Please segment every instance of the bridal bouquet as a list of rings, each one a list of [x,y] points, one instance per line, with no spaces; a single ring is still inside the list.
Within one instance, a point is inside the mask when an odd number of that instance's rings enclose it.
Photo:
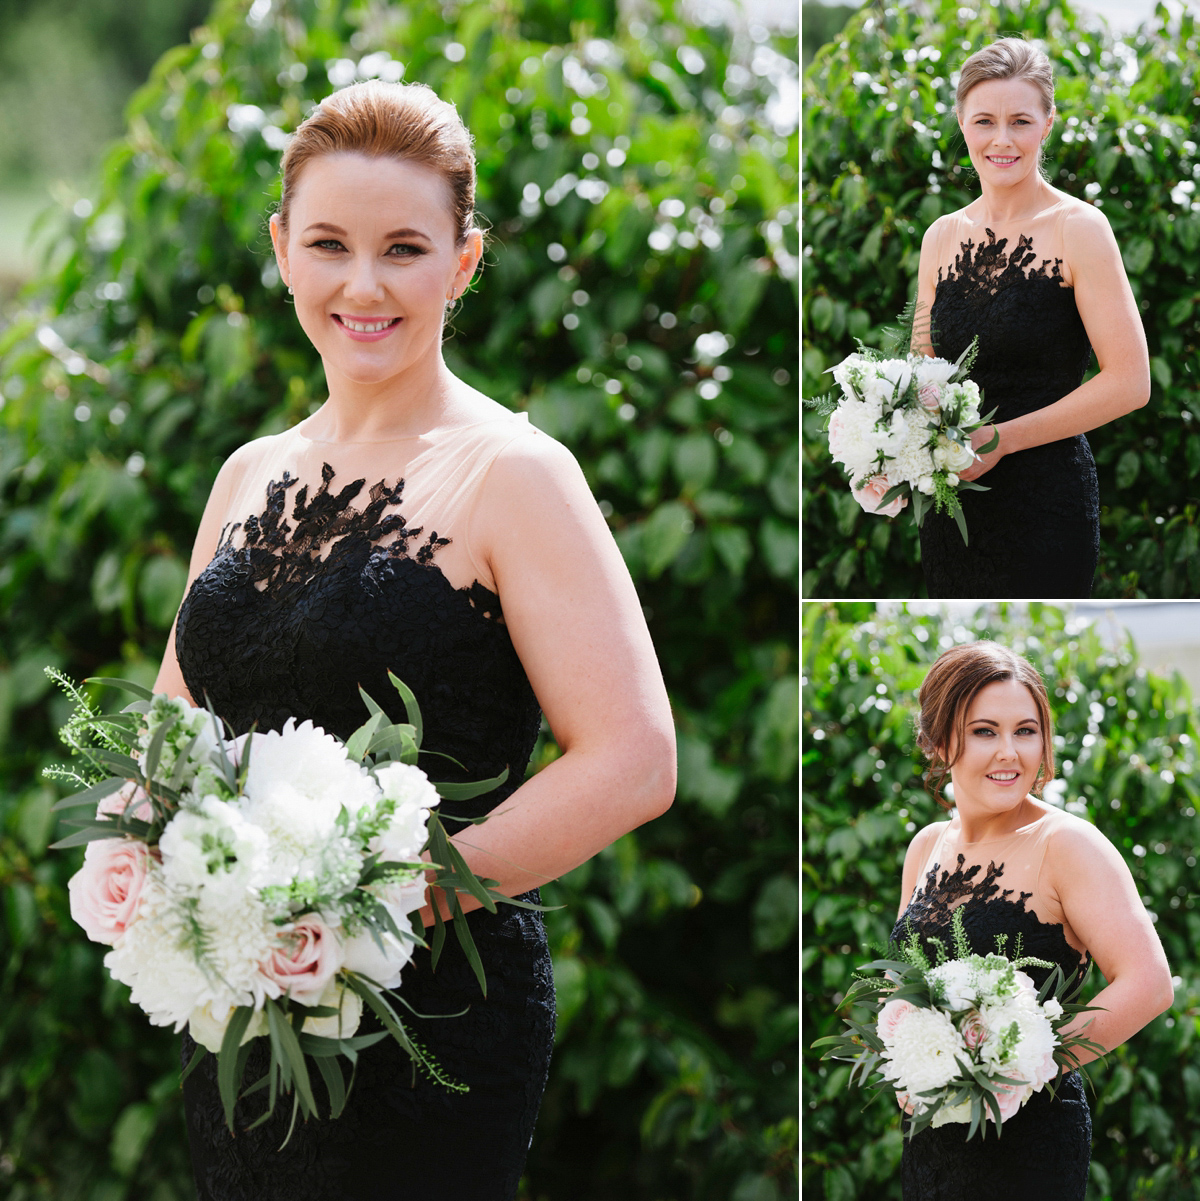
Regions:
[[[914,519],[919,527],[930,507],[953,516],[967,545],[967,529],[957,491],[990,489],[959,477],[977,458],[970,435],[987,424],[993,414],[980,417],[981,394],[977,385],[967,377],[976,352],[975,342],[954,362],[912,353],[896,355],[896,347],[911,339],[912,314],[906,311],[901,331],[894,331],[887,351],[859,344],[859,350],[830,370],[842,393],[805,400],[805,404],[828,416],[827,430],[831,457],[845,468],[853,495],[865,512],[891,517],[899,514],[912,498]],[[986,453],[998,444],[998,433],[978,449]]]
[[[425,945],[420,919],[429,869],[456,918],[463,916],[457,892],[468,891],[494,913],[497,900],[515,903],[473,875],[436,815],[440,798],[465,799],[495,788],[507,775],[474,784],[434,785],[415,764],[422,734],[419,706],[403,682],[390,676],[406,706],[409,723],[396,725],[364,691],[369,719],[345,744],[309,722],[288,721],[281,731],[227,738],[217,715],[119,679],[93,681],[123,688],[139,697],[118,716],[102,717],[66,678],[51,670],[77,704],[62,737],[89,764],[91,778],[58,768],[50,771],[85,787],[56,807],[84,814],[67,822],[80,828],[55,846],[87,845],[83,866],[68,883],[72,916],[92,940],[111,946],[103,962],[155,1025],[188,1026],[198,1047],[184,1078],[208,1051],[217,1053],[219,1088],[229,1129],[252,1039],[268,1038],[272,1060],[267,1075],[245,1091],[268,1088],[268,1117],[279,1093],[294,1090],[293,1114],[318,1115],[307,1063],[315,1064],[327,1088],[333,1118],[344,1109],[347,1090],[338,1055],[354,1064],[359,1050],[390,1036],[437,1081],[460,1090],[407,1034],[393,1001],[407,1002],[394,991],[416,945]],[[485,992],[482,967],[465,920],[452,924]],[[384,1031],[355,1036],[365,1007],[375,1012]],[[435,905],[434,964],[444,943],[445,924]]]
[[[939,942],[936,963],[931,964],[914,933],[898,951],[900,958],[871,962],[863,970],[883,971],[883,977],[858,977],[843,1003],[868,1003],[872,1011],[866,1022],[846,1019],[847,1031],[815,1042],[830,1048],[823,1056],[853,1063],[849,1082],[881,1088],[890,1085],[901,1105],[912,1115],[909,1137],[926,1127],[969,1122],[968,1140],[978,1132],[986,1138],[986,1120],[994,1121],[998,1131],[1036,1091],[1049,1087],[1052,1096],[1059,1073],[1077,1066],[1079,1048],[1102,1054],[1100,1046],[1080,1035],[1064,1035],[1061,1029],[1079,1013],[1093,1008],[1071,1003],[1078,990],[1063,979],[1061,968],[1041,959],[1020,956],[1010,961],[1002,953],[1006,936],[997,936],[997,953],[982,956],[971,952],[964,933],[961,908],[955,911],[953,929],[957,956],[949,959]],[[1055,969],[1040,990],[1021,968],[1029,966]]]

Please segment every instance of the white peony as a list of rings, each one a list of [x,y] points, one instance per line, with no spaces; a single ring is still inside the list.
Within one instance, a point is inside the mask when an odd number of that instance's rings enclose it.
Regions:
[[[910,1013],[896,1029],[892,1043],[883,1054],[887,1064],[882,1070],[884,1077],[894,1082],[898,1089],[909,1094],[917,1111],[924,1107],[924,1103],[916,1094],[943,1087],[956,1077],[960,1070],[955,1056],[967,1057],[966,1047],[949,1014],[939,1009],[923,1008]]]
[[[890,388],[890,397],[896,397],[903,395],[913,377],[913,364],[907,359],[886,359],[878,362],[875,366],[881,380],[886,381]]]
[[[955,364],[939,357],[922,356],[914,356],[914,363],[919,386],[933,384],[941,387],[949,383],[951,377],[958,369]]]
[[[323,852],[336,835],[338,816],[344,807],[350,815],[379,800],[379,790],[367,769],[347,758],[343,745],[307,720],[298,726],[290,717],[282,731],[254,735],[250,751],[250,764],[241,807],[249,820],[263,828],[271,839],[271,882],[285,885],[298,876],[314,877],[330,869],[328,864],[322,867]]]

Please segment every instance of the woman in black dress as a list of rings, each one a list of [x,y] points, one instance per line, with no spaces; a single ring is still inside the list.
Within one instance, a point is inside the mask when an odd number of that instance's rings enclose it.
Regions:
[[[960,492],[971,542],[965,547],[953,519],[930,513],[921,530],[922,561],[930,596],[985,598],[1084,598],[1090,595],[1099,546],[1099,509],[1096,468],[1084,433],[1147,403],[1151,384],[1145,335],[1112,231],[1101,210],[1052,188],[1040,172],[1041,149],[1055,118],[1052,66],[1041,50],[1010,37],[974,53],[962,67],[955,109],[983,194],[970,205],[936,220],[924,234],[918,276],[918,312],[932,316],[932,335],[918,324],[913,349],[953,360],[979,335],[979,357],[971,374],[984,393],[984,412],[994,409],[999,443],[960,476],[981,482],[989,492]],[[1094,349],[1100,371],[1080,385]],[[973,435],[976,448],[992,439],[992,425]]]
[[[445,313],[471,282],[483,249],[473,213],[475,176],[471,142],[454,109],[423,87],[371,82],[336,92],[299,128],[284,157],[282,204],[270,224],[280,272],[325,369],[329,399],[298,427],[242,446],[217,476],[197,537],[186,594],[156,688],[213,705],[236,731],[279,729],[287,718],[307,719],[345,739],[365,719],[359,684],[401,722],[405,714],[386,676],[392,670],[414,690],[426,722],[423,749],[453,756],[469,780],[510,772],[506,785],[467,804],[442,804],[443,814],[491,814],[486,824],[465,826],[455,839],[474,871],[525,897],[667,807],[674,792],[674,740],[667,698],[635,590],[581,472],[565,448],[449,373],[440,351]],[[468,1014],[410,1024],[415,1037],[467,1092],[454,1092],[420,1077],[390,1039],[361,1053],[350,1103],[340,1119],[300,1123],[282,1151],[291,1105],[253,1131],[245,1129],[264,1108],[262,1094],[240,1103],[236,1137],[224,1125],[211,1055],[184,1085],[192,1160],[200,1201],[510,1201],[515,1196],[547,1072],[554,1027],[553,983],[541,915],[502,905],[495,916],[462,898],[489,983],[486,1000],[452,936],[435,973],[421,951],[405,969],[399,992],[422,1014]],[[522,782],[541,718],[543,711],[563,754],[528,782]],[[446,759],[421,759],[436,780],[456,778]],[[262,1075],[266,1048],[258,1046],[245,1082]]]
[[[1029,662],[1005,647],[985,641],[947,649],[931,668],[919,692],[918,743],[931,762],[927,778],[937,801],[947,775],[954,786],[951,820],[930,824],[914,835],[904,862],[900,912],[892,939],[906,938],[910,931],[952,947],[952,915],[959,906],[973,953],[995,953],[999,934],[1010,957],[1019,938],[1022,953],[1059,964],[1066,978],[1080,977],[1092,961],[1108,983],[1092,1000],[1099,1011],[1077,1016],[1071,1028],[1111,1051],[1172,1004],[1173,990],[1167,959],[1127,866],[1112,844],[1092,824],[1040,800],[1041,789],[1053,776],[1053,727],[1043,680]],[[904,1144],[902,1168],[904,1201],[1084,1201],[1090,1155],[1091,1117],[1078,1072],[1060,1079],[1054,1099],[1044,1088],[1003,1124],[1002,1137],[966,1140],[966,1125],[928,1127]],[[1040,988],[1050,971],[1032,967],[1026,969]]]

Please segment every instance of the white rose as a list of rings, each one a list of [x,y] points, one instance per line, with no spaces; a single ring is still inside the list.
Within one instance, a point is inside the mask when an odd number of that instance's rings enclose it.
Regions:
[[[971,448],[958,443],[943,435],[938,438],[937,444],[932,451],[933,461],[940,468],[957,473],[966,470],[975,460],[976,456]]]
[[[353,1036],[361,1021],[363,1002],[358,993],[334,979],[330,981],[318,1000],[317,1005],[340,1009],[339,1014],[321,1017],[315,1016],[305,1018],[302,1032],[320,1037],[335,1038],[349,1038]]]
[[[234,1011],[234,1007],[225,1007],[221,1018],[214,1016],[214,1004],[210,1002],[195,1009],[188,1018],[189,1033],[196,1043],[215,1053],[220,1051],[229,1021]],[[269,1033],[265,1009],[259,1009],[251,1018],[239,1045],[243,1045],[251,1039]]]

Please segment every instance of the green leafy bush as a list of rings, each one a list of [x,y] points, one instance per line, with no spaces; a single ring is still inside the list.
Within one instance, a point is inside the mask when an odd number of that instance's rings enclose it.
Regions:
[[[1126,857],[1177,977],[1174,1007],[1091,1069],[1094,1136],[1091,1197],[1121,1199],[1200,1197],[1190,1108],[1200,1094],[1200,1073],[1192,1063],[1200,973],[1195,950],[1200,933],[1195,867],[1200,850],[1200,783],[1197,779],[1200,714],[1184,680],[1146,672],[1129,642],[1116,652],[1104,646],[1094,628],[1053,606],[1030,604],[1027,614],[996,605],[967,620],[908,614],[881,615],[870,604],[805,605],[803,694],[803,1046],[842,1028],[834,1008],[871,945],[885,945],[896,918],[904,853],[914,831],[941,816],[919,777],[925,766],[912,734],[916,690],[936,655],[952,644],[990,636],[1027,656],[1046,678],[1056,725],[1055,752],[1062,787],[1050,788],[1069,809],[1094,822]],[[823,1062],[807,1049],[802,1072],[807,1153],[802,1184],[831,1201],[898,1199],[901,1135],[896,1107],[846,1087],[849,1066]]]
[[[979,191],[953,112],[952,74],[970,51],[1007,34],[1041,38],[1057,72],[1057,117],[1045,163],[1053,185],[1102,206],[1114,230],[1146,329],[1153,381],[1151,404],[1089,434],[1100,474],[1101,552],[1095,595],[1189,596],[1200,587],[1200,446],[1196,282],[1200,234],[1196,130],[1199,45],[1193,14],[1169,24],[1165,6],[1141,34],[1118,40],[1080,24],[1066,0],[1039,0],[1018,6],[984,4],[971,16],[954,0],[938,0],[930,6],[865,8],[817,58],[804,77],[806,298],[803,313],[803,390],[809,397],[829,390],[826,370],[854,350],[854,337],[877,345],[881,326],[892,321],[913,294],[923,233],[938,216],[966,205]],[[804,416],[805,499],[803,592],[807,596],[924,596],[916,531],[907,514],[895,521],[863,514],[829,455],[819,416]]]
[[[790,966],[798,919],[794,859],[798,704],[795,632],[797,451],[788,365],[797,355],[795,134],[767,103],[795,56],[795,42],[682,23],[669,5],[619,23],[610,3],[462,3],[452,11],[351,0],[220,0],[207,26],[163,58],[128,110],[128,134],[111,149],[93,213],[69,217],[58,262],[0,334],[0,753],[0,939],[0,1169],[12,1198],[188,1197],[174,1037],[149,1028],[102,972],[100,952],[68,920],[65,885],[78,857],[47,856],[55,794],[37,775],[55,757],[60,707],[47,696],[41,666],[151,680],[183,587],[189,546],[216,467],[236,445],[304,418],[322,397],[321,366],[291,315],[264,237],[282,138],[334,81],[372,73],[425,81],[456,103],[478,140],[481,210],[493,229],[485,274],[455,317],[446,357],[461,376],[569,444],[579,457],[635,577],[666,674],[680,734],[680,801],[666,817],[626,838],[546,892],[568,906],[550,919],[560,992],[560,1040],[527,1179],[528,1198],[781,1198],[795,1179],[795,993]],[[536,752],[535,768],[557,752],[547,739]]]

